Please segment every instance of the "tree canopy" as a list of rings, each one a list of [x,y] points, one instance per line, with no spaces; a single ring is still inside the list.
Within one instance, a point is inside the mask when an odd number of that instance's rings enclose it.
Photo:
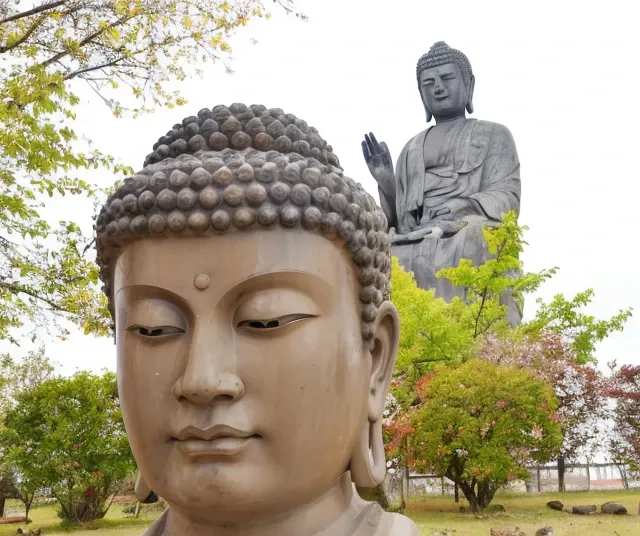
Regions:
[[[458,266],[442,270],[438,275],[467,290],[465,299],[454,298],[450,303],[434,296],[434,292],[418,288],[412,274],[405,272],[395,258],[392,267],[391,299],[398,309],[402,326],[399,351],[385,419],[386,448],[394,463],[404,466],[412,459],[416,467],[425,467],[435,462],[432,452],[418,449],[414,454],[411,446],[419,430],[427,430],[434,434],[438,424],[447,425],[423,388],[432,382],[434,371],[455,370],[473,360],[477,370],[484,370],[485,363],[515,371],[528,369],[537,380],[548,386],[558,411],[553,416],[565,442],[556,453],[571,458],[577,456],[596,438],[597,428],[590,426],[604,414],[602,378],[591,364],[595,363],[595,345],[614,331],[622,330],[632,311],[625,308],[609,319],[599,319],[583,312],[594,296],[592,289],[582,292],[570,300],[558,294],[548,303],[538,300],[538,308],[533,318],[513,327],[507,322],[507,309],[502,299],[506,291],[520,301],[537,290],[558,271],[554,268],[536,273],[526,273],[519,258],[525,246],[524,235],[526,227],[518,226],[515,213],[508,213],[501,225],[485,228],[484,235],[493,258],[478,267],[463,259]],[[498,386],[487,380],[485,387],[498,393]],[[448,476],[440,464],[429,469]],[[505,483],[503,476],[496,472],[496,482]],[[486,491],[484,497],[493,496]]]
[[[231,49],[228,38],[252,19],[270,16],[262,0],[115,0],[41,0],[34,3],[22,0],[0,3],[0,338],[16,341],[21,327],[28,325],[32,336],[40,333],[56,319],[67,318],[89,333],[108,334],[111,326],[105,300],[97,288],[98,272],[95,264],[84,255],[90,242],[76,221],[49,221],[45,209],[54,199],[75,194],[91,199],[99,190],[81,178],[89,168],[103,168],[115,174],[132,171],[96,149],[77,130],[75,108],[80,100],[74,90],[76,82],[87,84],[117,117],[126,112],[140,113],[159,105],[172,106],[184,104],[184,98],[167,88],[170,81],[182,81],[213,61],[227,62]],[[272,0],[275,6],[301,17],[293,8],[293,0]],[[53,330],[64,335],[64,324],[54,323]]]
[[[409,421],[414,431],[409,436],[409,466],[423,472],[433,471],[448,478],[460,486],[473,511],[484,510],[500,487],[517,478],[524,479],[530,474],[524,465],[530,461],[545,462],[558,452],[562,442],[562,432],[555,413],[557,402],[551,387],[536,379],[530,372],[477,360],[471,360],[460,366],[451,368],[443,367],[423,379],[418,386],[418,394],[422,403],[411,412]]]
[[[23,391],[16,395],[17,403],[7,414],[1,438],[6,457],[19,471],[22,481],[29,484],[31,490],[48,488],[58,500],[63,518],[72,521],[88,521],[103,517],[109,508],[109,497],[117,491],[125,478],[135,467],[126,434],[119,404],[115,374],[109,372],[100,377],[83,371],[70,378],[55,378],[45,381],[34,389]]]

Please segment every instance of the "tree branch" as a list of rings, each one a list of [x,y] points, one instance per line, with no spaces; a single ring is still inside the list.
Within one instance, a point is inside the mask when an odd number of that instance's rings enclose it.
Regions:
[[[50,306],[53,310],[61,312],[69,312],[65,308],[61,307],[53,301],[48,299],[44,297],[40,294],[35,291],[20,285],[11,284],[11,283],[0,282],[0,288],[3,288],[14,294],[25,294],[31,297],[41,301],[45,303]]]
[[[483,290],[481,303],[475,321],[474,333],[473,338],[475,339],[479,334],[478,329],[479,323],[484,306],[486,302],[488,291],[488,283]],[[496,255],[496,261],[498,261],[503,250],[505,245],[502,244]],[[496,276],[495,268],[491,276],[492,277]]]
[[[70,73],[64,77],[65,82],[66,81],[93,71],[102,69],[113,66],[125,59],[125,56],[122,56],[112,61],[78,70]]]
[[[65,4],[67,0],[59,0],[49,3],[44,3],[39,6],[35,7],[31,9],[11,16],[4,19],[0,20],[0,25],[27,17],[36,14],[51,10],[61,6]]]
[[[135,16],[128,15],[119,19],[108,25],[97,30],[80,41],[77,46],[80,49],[109,30],[117,27],[123,24]],[[56,54],[52,57],[38,65],[40,67],[45,68],[52,63],[59,61],[62,58],[69,55],[70,51],[63,51]]]
[[[0,46],[0,53],[4,53],[18,47],[28,39],[39,26],[43,23],[47,16],[42,16],[32,23],[32,24],[29,28],[16,42],[9,46]]]

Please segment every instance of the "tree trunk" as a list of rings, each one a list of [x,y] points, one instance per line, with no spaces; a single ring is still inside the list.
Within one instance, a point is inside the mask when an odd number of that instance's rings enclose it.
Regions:
[[[541,484],[541,472],[539,467],[537,467],[537,491],[540,492],[541,492],[542,489]]]
[[[6,497],[4,494],[0,494],[0,518],[4,517],[4,511],[5,507]]]
[[[495,488],[488,482],[480,482],[478,485],[478,505],[481,510],[485,510],[489,505],[492,501],[495,495],[497,488]]]
[[[526,493],[532,493],[534,489],[534,485],[533,478],[534,478],[533,471],[530,471],[529,476],[530,477],[525,480]]]
[[[557,461],[558,485],[558,492],[565,492],[565,458],[562,456],[560,456]]]
[[[471,510],[475,513],[481,510],[474,488],[469,484],[465,482],[460,482],[459,487],[462,491],[466,499],[469,503]],[[458,489],[458,484],[456,481],[456,489]]]
[[[455,482],[454,485],[454,499],[455,503],[459,503],[459,487],[457,482]]]
[[[622,481],[624,489],[627,490],[629,489],[629,485],[628,480],[626,468],[623,464],[616,464],[617,467],[621,476]]]

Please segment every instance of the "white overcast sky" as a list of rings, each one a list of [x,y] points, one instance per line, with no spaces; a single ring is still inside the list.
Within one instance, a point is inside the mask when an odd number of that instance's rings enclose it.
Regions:
[[[280,107],[316,126],[338,155],[347,174],[378,196],[359,149],[363,133],[371,131],[387,142],[395,161],[405,142],[426,126],[415,77],[415,62],[435,41],[442,40],[468,54],[476,77],[475,117],[505,124],[513,133],[521,160],[522,198],[521,222],[530,227],[524,260],[527,271],[559,265],[560,273],[538,294],[547,300],[560,291],[568,296],[590,287],[597,292],[589,313],[604,318],[629,305],[639,311],[621,334],[614,334],[596,353],[602,365],[610,360],[640,364],[637,348],[640,342],[640,289],[636,258],[637,216],[640,189],[638,167],[640,115],[638,60],[640,41],[634,2],[619,0],[604,2],[551,1],[517,2],[512,1],[300,0],[298,6],[310,17],[307,23],[274,11],[273,20],[250,23],[233,41],[235,74],[227,75],[222,66],[210,66],[203,80],[193,79],[179,85],[190,104],[174,110],[161,109],[138,120],[114,119],[100,101],[84,91],[86,98],[78,111],[84,132],[103,150],[138,169],[155,140],[177,122],[205,107],[236,102]],[[46,348],[51,358],[60,363],[65,374],[79,369],[115,369],[115,348],[112,341],[75,334],[67,342],[53,341]],[[72,202],[54,211],[61,218],[75,217],[89,223],[89,208]],[[534,298],[528,300],[526,316],[535,310]],[[102,184],[107,185],[113,177],[101,176]]]

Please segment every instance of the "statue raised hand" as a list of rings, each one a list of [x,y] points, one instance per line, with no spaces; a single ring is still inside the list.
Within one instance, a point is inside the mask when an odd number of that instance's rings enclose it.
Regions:
[[[361,143],[364,157],[371,174],[385,194],[395,197],[395,178],[392,160],[389,150],[385,142],[378,142],[374,134],[370,132]]]

